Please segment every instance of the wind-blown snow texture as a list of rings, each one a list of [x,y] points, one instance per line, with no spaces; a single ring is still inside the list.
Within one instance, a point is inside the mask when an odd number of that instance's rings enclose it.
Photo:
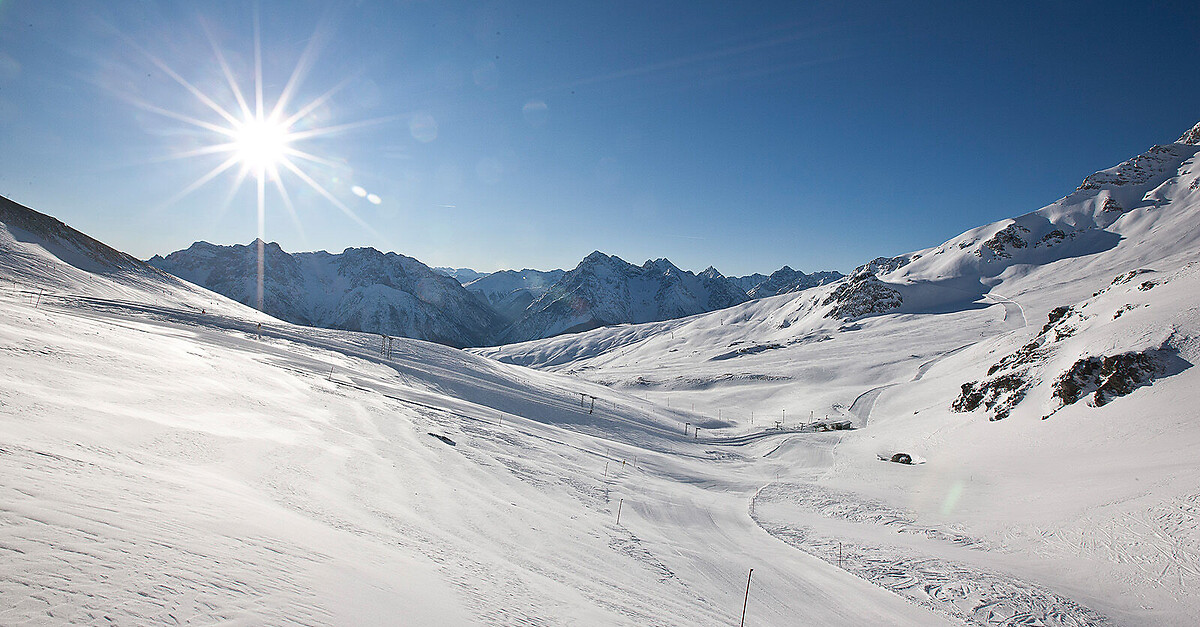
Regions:
[[[368,248],[349,248],[340,254],[321,252],[289,254],[274,243],[266,243],[264,248],[264,312],[293,323],[429,340],[453,346],[483,345],[498,323],[491,308],[479,302],[454,279],[434,271],[413,258]],[[248,245],[218,246],[203,241],[164,257],[156,256],[147,263],[186,280],[252,306],[257,302],[258,258],[259,242]]]

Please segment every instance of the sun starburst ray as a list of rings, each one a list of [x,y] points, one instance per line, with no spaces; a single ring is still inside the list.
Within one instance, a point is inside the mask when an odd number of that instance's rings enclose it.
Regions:
[[[233,155],[223,162],[173,196],[163,203],[163,207],[171,206],[178,202],[238,163],[239,160],[237,155]]]
[[[244,118],[250,118],[253,114],[234,75],[232,70],[205,21],[201,21],[201,24],[214,53],[215,57],[230,88],[238,104]]]
[[[289,135],[295,141],[339,133],[350,130],[354,130],[386,123],[394,121],[403,117],[399,115],[392,115],[360,121],[294,132]]]
[[[308,153],[294,148],[288,147],[285,151],[285,155],[297,157],[314,163],[336,168],[343,167],[343,164]]]
[[[302,241],[306,241],[307,237],[295,207],[285,186],[277,170],[272,170],[270,178],[273,185],[280,196],[293,224],[300,236]]]
[[[153,113],[192,125],[202,129],[229,136],[234,138],[236,134],[233,129],[214,124],[157,106],[136,98],[122,95],[122,99],[134,106],[149,112]]]
[[[282,114],[307,74],[319,53],[321,47],[324,43],[324,38],[319,27],[309,39],[301,56],[271,111],[270,117],[274,118]],[[284,126],[290,126],[290,123],[285,122]]]
[[[285,159],[280,163],[325,198],[356,223],[360,226],[368,230],[372,235],[379,236],[380,234],[372,227],[364,221],[354,212],[347,206],[331,194],[326,189],[297,167],[289,160]]]
[[[338,92],[359,76],[357,73],[343,79],[332,88],[319,96],[284,120],[281,124],[290,127],[298,121],[302,119],[327,101]]]
[[[131,40],[127,39],[130,44],[153,64],[185,89],[201,102],[230,123],[237,123],[237,118],[194,85],[179,74],[163,61]]]

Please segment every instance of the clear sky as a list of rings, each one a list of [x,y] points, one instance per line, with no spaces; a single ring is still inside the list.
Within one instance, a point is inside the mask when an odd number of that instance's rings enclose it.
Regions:
[[[931,246],[974,226],[1037,209],[1072,190],[1084,176],[1175,138],[1200,119],[1200,3],[1194,2],[546,2],[528,3],[264,0],[257,2],[0,0],[0,192],[141,258],[186,247],[194,241],[247,244],[259,233],[255,170],[235,189],[245,158],[181,198],[180,194],[237,153],[213,147],[239,140],[217,132],[245,116],[222,68],[222,58],[254,114],[256,15],[260,37],[263,104],[269,114],[298,66],[304,70],[282,111],[293,120],[288,159],[310,181],[274,162],[295,215],[267,177],[262,234],[290,251],[369,246],[411,255],[434,267],[569,269],[595,248],[637,263],[662,256],[696,272],[711,264],[731,276],[791,267],[847,270],[872,258]]]

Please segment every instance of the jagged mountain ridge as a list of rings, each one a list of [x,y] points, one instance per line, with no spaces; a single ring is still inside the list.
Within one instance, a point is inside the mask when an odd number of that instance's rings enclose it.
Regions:
[[[751,299],[761,298],[794,292],[831,283],[844,277],[839,271],[819,271],[809,274],[794,270],[786,265],[747,290],[747,294]]]
[[[497,338],[503,343],[519,342],[615,324],[649,322],[677,318],[724,308],[750,300],[744,291],[711,266],[698,274],[681,270],[665,259],[649,260],[639,267],[595,250],[574,269],[563,275],[546,293],[530,304],[522,317]]]
[[[795,270],[786,265],[769,275],[756,273],[740,277],[727,277],[735,284],[743,290],[752,299],[762,298],[787,293],[795,292],[830,283],[844,277],[842,273],[835,271],[817,271],[810,274]]]
[[[458,347],[483,344],[498,325],[494,312],[452,278],[434,271],[415,259],[394,253],[383,253],[371,248],[349,248],[339,255],[326,252],[288,253],[277,244],[255,241],[248,245],[221,246],[199,241],[186,250],[151,258],[148,264],[248,305],[256,306],[258,251],[261,243],[264,267],[263,312],[293,323],[422,339]]]
[[[477,295],[495,311],[505,325],[516,322],[532,302],[544,294],[565,274],[564,270],[541,271],[529,269],[520,270],[503,270],[487,275],[464,284],[467,290]]]
[[[431,269],[436,272],[453,278],[463,285],[479,279],[489,275],[485,272],[481,272],[468,268],[434,267]]]

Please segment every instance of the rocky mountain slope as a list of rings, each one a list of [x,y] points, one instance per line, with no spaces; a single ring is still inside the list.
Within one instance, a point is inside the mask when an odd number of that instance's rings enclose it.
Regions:
[[[260,247],[263,254],[262,306],[265,313],[294,323],[422,339],[458,347],[483,344],[497,326],[495,314],[451,277],[435,272],[415,259],[394,253],[382,253],[372,248],[349,248],[339,255],[326,252],[287,253],[276,244],[256,241],[248,245],[220,246],[198,241],[188,249],[150,259],[147,263],[181,278],[253,307],[258,301],[258,268]]]
[[[744,292],[712,267],[698,274],[681,270],[665,259],[649,261],[639,267],[597,251],[589,255],[574,269],[566,273],[544,294],[529,305],[520,319],[498,336],[500,343],[517,342],[623,323],[639,323],[677,318],[728,307],[749,300]]]

